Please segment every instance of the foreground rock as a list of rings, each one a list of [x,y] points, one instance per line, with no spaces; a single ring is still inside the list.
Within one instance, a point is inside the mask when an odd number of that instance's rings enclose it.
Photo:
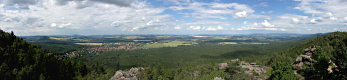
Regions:
[[[311,67],[313,64],[313,63],[317,62],[317,61],[311,58],[313,54],[313,53],[316,48],[313,44],[312,46],[309,46],[311,47],[305,49],[305,52],[296,58],[296,60],[293,65],[295,68],[295,69],[299,70],[303,69],[303,65]]]
[[[138,67],[140,68],[132,68],[128,71],[120,71],[122,70],[117,71],[113,77],[112,76],[110,80],[139,80],[139,77],[138,79],[137,74],[141,73],[139,71],[139,69],[145,70],[144,69],[143,67]]]

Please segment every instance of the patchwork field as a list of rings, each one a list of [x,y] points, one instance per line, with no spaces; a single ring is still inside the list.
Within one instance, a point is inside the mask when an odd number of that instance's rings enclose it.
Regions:
[[[169,47],[177,47],[179,45],[189,45],[198,44],[198,43],[191,41],[171,41],[166,43],[164,42],[155,43],[147,44],[141,47],[148,48],[154,48]]]
[[[142,39],[147,37],[135,36],[127,36],[122,38],[127,39]]]
[[[103,44],[101,43],[74,43],[76,44],[83,45],[96,46],[101,46]]]
[[[236,42],[222,42],[219,44],[239,44]]]

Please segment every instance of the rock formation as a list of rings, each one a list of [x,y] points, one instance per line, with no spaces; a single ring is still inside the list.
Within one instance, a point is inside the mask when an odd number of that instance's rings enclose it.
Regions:
[[[299,70],[302,69],[303,65],[310,66],[312,66],[313,63],[318,62],[310,57],[312,56],[314,51],[316,48],[313,44],[312,46],[311,46],[308,48],[306,48],[304,53],[297,57],[295,62],[294,62],[293,66],[295,66],[295,69]]]
[[[215,77],[214,80],[226,80],[220,77]]]
[[[139,68],[140,69],[144,70],[144,68],[140,67],[138,68],[132,68],[128,71],[120,71],[122,70],[117,71],[113,77],[112,76],[110,80],[139,80],[139,77],[138,79],[137,74],[141,73],[139,72]]]
[[[227,67],[229,65],[226,63],[220,63],[219,65],[219,69],[222,69]]]

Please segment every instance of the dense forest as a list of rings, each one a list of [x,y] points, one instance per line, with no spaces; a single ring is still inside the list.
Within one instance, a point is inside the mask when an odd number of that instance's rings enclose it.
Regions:
[[[91,67],[87,67],[83,62],[77,62],[65,59],[61,56],[57,55],[46,50],[42,50],[41,47],[34,45],[36,44],[31,44],[27,42],[21,38],[15,36],[13,32],[9,33],[0,30],[0,64],[1,62],[0,71],[0,80],[15,80],[13,79],[21,80],[38,80],[36,79],[45,80],[62,80],[85,79],[90,79],[94,77],[94,76],[101,77],[97,74],[106,74],[106,72],[102,66],[97,64],[92,65]],[[102,78],[105,79],[107,78]]]
[[[309,47],[312,46],[317,46],[317,48],[314,52],[312,56],[313,60],[314,59],[318,61],[312,65],[314,66],[309,67],[303,72],[299,73],[305,77],[311,77],[305,79],[334,79],[343,80],[347,79],[347,46],[346,48],[347,40],[347,32],[333,32],[328,34],[319,36],[315,38],[291,48],[277,54],[273,54],[272,58],[271,58],[267,64],[272,65],[273,69],[271,73],[272,74],[270,78],[269,79],[273,80],[282,79],[287,80],[300,79],[299,77],[295,76],[294,72],[294,68],[292,65],[297,57],[301,54],[304,53],[304,49]],[[330,72],[326,69],[330,66],[334,67],[332,72]],[[330,61],[331,59],[332,63]],[[332,64],[334,63],[335,65]]]

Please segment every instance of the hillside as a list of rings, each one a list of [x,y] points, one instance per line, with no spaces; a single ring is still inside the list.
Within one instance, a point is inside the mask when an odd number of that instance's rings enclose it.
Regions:
[[[310,46],[314,46],[318,48],[314,50],[311,58],[315,59],[317,62],[312,65],[314,66],[307,66],[303,73],[302,71],[300,74],[305,77],[310,77],[310,79],[346,79],[347,77],[346,69],[347,67],[347,50],[346,46],[347,40],[347,32],[333,32],[328,34],[319,36],[306,42],[286,50],[278,54],[273,54],[273,57],[269,60],[268,64],[272,65],[273,70],[270,79],[299,79],[301,78],[294,76],[296,75],[292,72],[296,69],[291,65],[293,64],[295,60],[300,54],[305,53],[305,49],[309,48]],[[329,66],[334,67],[332,72],[328,71]],[[331,60],[332,62],[329,61]]]
[[[33,44],[31,44],[27,42],[21,38],[15,36],[13,32],[9,33],[0,30],[0,64],[1,62],[0,71],[0,79],[3,80],[15,80],[13,79],[22,80],[22,79],[29,80],[38,80],[36,79],[45,80],[43,79],[52,80],[71,80],[78,76],[82,76],[86,75],[88,71],[85,64],[80,62],[72,62],[69,60],[64,59],[45,50],[43,50],[39,47]]]

